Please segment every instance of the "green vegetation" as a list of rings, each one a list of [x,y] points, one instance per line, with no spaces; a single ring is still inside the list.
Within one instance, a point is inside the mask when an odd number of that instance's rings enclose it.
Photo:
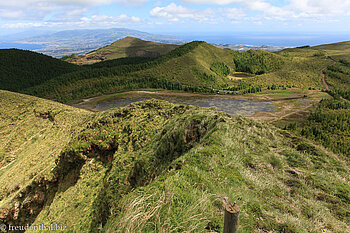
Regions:
[[[55,100],[66,103],[80,102],[82,98],[122,91],[149,88],[166,88],[172,90],[184,90],[205,93],[210,93],[214,90],[229,90],[223,93],[237,94],[254,93],[269,89],[287,88],[296,87],[314,90],[324,88],[319,71],[330,63],[329,59],[316,55],[324,52],[310,47],[304,48],[288,49],[275,53],[253,50],[242,53],[215,47],[204,42],[196,41],[179,47],[166,54],[156,57],[130,57],[99,62],[91,65],[75,66],[50,58],[45,64],[54,61],[68,66],[73,69],[64,70],[61,75],[50,68],[52,72],[41,78],[32,77],[30,86],[23,82],[15,81],[17,88],[9,88],[9,79],[4,79],[3,89],[14,90],[24,93]],[[9,66],[5,69],[9,69],[14,76],[24,77],[17,66]],[[30,67],[42,67],[35,63]],[[239,77],[234,76],[238,73]],[[35,62],[36,58],[31,60]]]
[[[127,58],[120,60],[108,61],[88,66],[83,70],[66,74],[26,90],[23,92],[45,98],[53,98],[65,103],[70,103],[92,95],[96,95],[118,91],[127,90],[133,90],[143,88],[158,88],[167,87],[171,90],[175,89],[189,91],[211,93],[211,88],[215,87],[226,86],[222,79],[216,77],[207,67],[206,72],[201,72],[202,68],[198,65],[197,73],[199,77],[194,79],[195,74],[189,72],[187,66],[182,66],[183,71],[187,76],[176,75],[176,79],[171,75],[166,75],[166,72],[179,72],[176,67],[166,68],[171,63],[191,57],[193,57],[192,53],[198,50],[209,52],[203,46],[215,49],[221,51],[225,51],[199,41],[189,43],[173,50],[167,54],[156,58]],[[171,83],[171,85],[163,85],[163,83]],[[155,83],[158,79],[159,83]],[[218,80],[218,82],[213,81]]]
[[[205,73],[201,73],[200,71],[195,68],[193,68],[192,71],[193,75],[198,79],[206,86],[213,88],[217,87],[219,82],[218,78],[214,75]],[[224,85],[224,83],[221,84]]]
[[[285,128],[294,131],[315,141],[330,149],[336,153],[341,153],[347,156],[349,155],[350,147],[350,102],[339,99],[323,99],[319,104],[316,111],[310,114],[307,120],[298,127],[297,123],[292,123]]]
[[[350,83],[349,79],[350,71],[350,42],[342,42],[338,43],[317,46],[312,48],[324,52],[324,51],[328,53],[330,59],[337,63],[328,67],[324,72],[326,81],[333,90],[339,91],[344,93],[350,91]]]
[[[314,54],[314,56],[319,57],[325,57],[326,56],[326,52],[322,50],[320,50]]]
[[[236,71],[241,72],[245,72],[258,75],[276,71],[281,68],[283,62],[282,58],[272,53],[260,50],[248,50],[250,51],[242,52],[236,52],[234,55],[234,60],[236,68]]]
[[[78,55],[74,54],[72,54],[68,56],[64,56],[60,58],[60,60],[65,61],[70,61],[72,59],[77,59],[78,57]]]
[[[328,90],[327,93],[334,97],[331,99],[324,99],[316,106],[316,110],[310,114],[305,121],[291,123],[284,128],[290,130],[300,135],[304,136],[317,142],[336,153],[342,154],[348,157],[350,149],[350,117],[349,119],[350,113],[350,81],[349,83],[350,67],[348,62],[349,56],[349,42],[343,42],[332,44],[313,47],[307,50],[315,52],[314,57],[321,57],[326,54],[331,55],[328,59],[327,69],[322,72],[325,74],[325,80],[332,90]]]
[[[50,86],[41,85],[32,90],[28,89],[30,93],[40,96],[44,93],[51,93],[52,87],[55,91],[55,95],[51,96],[58,101],[64,103],[73,103],[85,97],[90,96],[96,96],[108,93],[124,92],[125,91],[145,89],[149,88],[158,89],[174,90],[197,93],[213,93],[212,89],[203,88],[195,86],[182,85],[178,83],[169,81],[165,79],[161,79],[149,77],[141,78],[131,78],[117,77],[115,78],[107,78],[93,79],[88,82],[77,82],[70,85],[68,80],[66,89],[60,89],[55,87],[55,82],[49,82]]]
[[[271,117],[272,121],[278,121],[294,114],[290,102],[294,107],[303,106],[303,115],[282,130],[270,125],[193,106],[175,105],[162,101],[150,100],[99,113],[93,113],[35,97],[0,90],[0,223],[16,225],[60,223],[67,226],[69,232],[186,232],[223,231],[223,210],[221,200],[225,198],[237,202],[241,209],[240,232],[348,232],[350,224],[349,198],[350,104],[349,78],[350,70],[349,42],[313,47],[305,46],[273,53],[255,50],[242,52],[220,49],[203,42],[197,41],[174,47],[127,38],[112,45],[90,53],[82,63],[100,62],[90,65],[78,66],[40,54],[18,50],[0,50],[0,88],[57,100],[64,103],[73,103],[87,97],[132,90],[152,88],[202,93],[246,94],[251,93],[271,94],[262,97],[273,101],[287,111]],[[319,70],[327,66],[324,73],[331,88],[328,92],[334,99],[323,99],[311,114],[307,112],[315,99],[328,98],[326,93],[316,90],[324,88]],[[82,59],[73,55],[64,59]],[[319,143],[333,152],[328,151],[315,143]],[[281,106],[289,100],[289,106]]]
[[[225,77],[230,74],[230,68],[224,63],[220,62],[216,62],[211,65],[210,70],[216,73],[217,75]]]
[[[350,42],[343,42],[333,44],[312,47],[312,50],[319,50],[315,54],[316,57],[327,53],[330,57],[328,67],[323,72],[325,75],[325,80],[332,89],[327,91],[327,93],[334,97],[332,99],[325,99],[319,102],[316,111],[310,114],[306,121],[298,123],[290,123],[286,128],[321,144],[334,152],[348,156],[350,149],[350,101],[350,84],[349,77],[350,73],[349,56]],[[330,62],[337,62],[332,65]]]
[[[350,89],[350,82],[349,78],[350,72],[350,65],[345,65],[339,62],[336,64],[328,67],[324,72],[326,81],[332,89]]]
[[[98,68],[110,68],[118,66],[129,65],[135,65],[150,62],[155,59],[154,58],[144,57],[126,57],[128,58],[123,58],[111,60],[103,61],[89,65],[84,65],[85,67]]]
[[[79,57],[73,56],[65,57],[64,60],[70,62],[77,64],[91,64],[102,61],[110,60],[127,57],[156,57],[165,54],[180,46],[178,45],[158,43],[143,40],[131,37],[126,37],[113,43],[107,46]]]
[[[350,188],[347,182],[349,163],[344,157],[328,152],[304,139],[293,136],[272,126],[198,107],[178,105],[152,100],[133,104],[127,107],[94,114],[46,100],[5,91],[1,91],[1,136],[0,152],[10,157],[3,159],[0,174],[0,205],[1,221],[15,225],[60,223],[67,226],[68,232],[154,232],[187,231],[202,232],[212,230],[221,232],[223,228],[223,208],[220,200],[226,197],[240,205],[240,232],[251,232],[260,230],[276,232],[316,232],[325,231],[340,232],[349,231],[349,200]]]
[[[350,50],[350,41],[345,41],[347,42],[343,42],[330,44],[321,45],[313,47],[311,48],[313,49],[326,51],[328,54],[330,56],[336,59],[344,59],[349,58]]]
[[[344,90],[336,89],[334,90],[326,91],[335,98],[338,99],[341,97],[346,98],[344,99],[350,100],[350,90]]]
[[[70,64],[48,56],[29,51],[20,50],[16,49],[0,49],[0,89],[15,91],[20,91],[26,88],[35,86],[60,75],[82,69],[75,65]]]
[[[323,89],[324,87],[320,73],[321,69],[331,64],[331,61],[325,57],[319,56],[320,51],[311,47],[305,47],[301,48],[292,48],[273,53],[262,51],[253,50],[241,53],[237,52],[234,57],[236,70],[261,75],[254,75],[251,77],[244,77],[243,80],[234,82],[237,86],[237,82],[244,81],[256,87],[261,86],[265,89],[266,88],[273,86],[284,88],[289,88],[294,87],[306,89],[312,89],[316,90]]]
[[[154,58],[126,58],[106,61],[87,66],[82,70],[61,76],[31,88],[27,89],[23,92],[45,98],[55,99],[61,102],[68,103],[76,102],[85,97],[125,90],[136,90],[142,88],[160,88],[164,87],[171,90],[186,90],[204,93],[211,93],[213,89],[240,90],[242,94],[259,92],[265,85],[255,81],[258,76],[254,77],[247,76],[246,82],[250,85],[241,84],[240,82],[232,81],[226,76],[236,69],[236,57],[249,58],[251,62],[261,61],[252,68],[265,71],[258,73],[271,72],[268,74],[273,74],[272,69],[276,68],[278,62],[283,60],[282,56],[266,52],[251,51],[240,54],[229,50],[219,49],[204,42],[196,41],[187,44],[173,50],[167,54]],[[269,66],[268,61],[276,61],[274,63]],[[162,85],[168,82],[173,83],[170,85]],[[153,82],[160,80],[158,85]],[[246,90],[241,88],[246,85]]]

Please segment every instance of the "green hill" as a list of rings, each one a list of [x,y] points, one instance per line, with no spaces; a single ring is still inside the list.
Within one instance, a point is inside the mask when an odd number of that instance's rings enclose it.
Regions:
[[[115,59],[127,57],[156,57],[165,54],[178,47],[178,45],[159,43],[149,41],[145,41],[137,38],[131,37],[126,37],[113,43],[107,46],[79,57],[75,56],[68,57],[64,60],[77,64],[90,64],[102,61]]]
[[[312,48],[315,49],[326,52],[333,60],[337,62],[337,63],[333,65],[328,67],[324,72],[326,77],[325,77],[328,84],[332,89],[340,89],[347,92],[343,97],[350,96],[350,81],[349,77],[350,73],[350,43],[348,40],[347,42],[343,42],[331,44],[316,46]]]
[[[176,48],[165,54],[155,57],[128,57],[103,61],[79,67],[50,58],[42,62],[32,63],[31,67],[41,67],[44,73],[50,65],[43,67],[41,63],[46,64],[49,60],[53,64],[57,63],[69,67],[61,74],[56,76],[50,75],[44,75],[32,78],[35,84],[25,85],[18,81],[14,82],[19,87],[15,90],[24,93],[55,100],[65,103],[73,103],[87,97],[130,90],[150,89],[161,89],[208,93],[212,93],[217,90],[224,90],[237,94],[253,93],[269,89],[282,89],[295,87],[306,89],[325,89],[320,71],[334,62],[325,56],[325,51],[310,47],[287,49],[274,53],[257,50],[252,50],[244,52],[239,52],[226,49],[221,49],[201,41],[195,41]],[[350,73],[350,64],[345,58],[341,58],[336,66],[330,66],[325,72],[327,81],[332,89],[347,89],[350,85],[348,77]],[[9,71],[22,78],[21,70],[14,66],[10,66]],[[8,87],[12,79],[5,79],[2,89],[14,90]],[[126,38],[123,44],[130,46],[130,41],[139,41],[135,39]]]
[[[75,65],[67,63],[51,57],[41,54],[29,51],[20,50],[16,49],[0,49],[0,89],[15,91],[19,91],[42,83],[53,78],[63,74],[71,72],[82,69]]]
[[[164,55],[154,58],[127,58],[105,61],[86,66],[86,70],[75,72],[61,76],[37,86],[26,90],[26,93],[46,98],[53,98],[65,103],[77,101],[85,97],[113,92],[146,88],[158,88],[174,90],[180,90],[211,93],[215,89],[220,89],[229,87],[233,85],[239,85],[239,83],[232,81],[229,74],[235,73],[236,67],[236,57],[248,57],[254,65],[254,69],[258,68],[260,73],[269,73],[277,71],[283,63],[283,57],[279,55],[275,55],[268,52],[253,51],[240,54],[231,50],[218,48],[204,42],[196,41],[179,47]],[[270,67],[268,63],[272,60],[277,64]],[[218,67],[226,71],[221,72]],[[260,54],[255,57],[251,54]],[[258,65],[254,64],[256,60]]]
[[[200,232],[212,231],[223,232],[223,215],[222,200],[226,197],[240,206],[240,232],[346,232],[350,231],[349,212],[349,162],[345,157],[328,152],[323,148],[269,125],[203,108],[170,104],[166,102],[153,100],[133,104],[127,107],[99,113],[92,113],[34,97],[0,90],[0,156],[0,218],[3,223],[14,225],[62,224],[70,232],[183,232],[187,231]]]
[[[137,58],[124,58],[121,63],[119,59],[97,63],[86,67],[86,70],[71,73],[61,76],[37,86],[26,90],[26,93],[47,98],[54,98],[62,102],[74,102],[84,97],[106,93],[145,88],[157,88],[193,91],[203,91],[200,89],[206,89],[210,92],[212,86],[218,86],[222,85],[221,77],[218,79],[214,76],[202,72],[207,66],[210,73],[214,73],[210,69],[210,61],[213,61],[222,54],[214,54],[208,57],[209,61],[204,57],[205,60],[193,59],[193,53],[197,53],[203,50],[201,45],[205,42],[192,42],[173,50],[167,54],[154,58],[143,59]],[[183,62],[190,59],[194,62],[194,67],[187,63],[181,70],[171,64],[175,63],[179,60]],[[174,73],[174,72],[178,74],[174,77],[167,74]],[[209,48],[214,48],[221,52],[224,51],[213,46]],[[163,72],[161,76],[154,72]],[[211,51],[204,49],[207,54]],[[197,77],[192,76],[195,71]],[[186,74],[185,78],[180,74]],[[233,64],[232,58],[231,63]],[[206,66],[201,65],[202,63]]]
[[[344,41],[346,42],[342,42],[330,44],[326,44],[312,47],[314,49],[326,51],[329,55],[330,56],[337,59],[347,57],[345,58],[350,58],[350,41]]]
[[[224,76],[218,75],[210,69],[213,64],[217,62],[223,62],[230,70],[234,71],[235,67],[233,57],[233,51],[221,49],[204,42],[192,42],[193,46],[185,53],[180,56],[174,56],[170,59],[164,60],[160,65],[133,73],[135,75],[140,77],[149,76],[164,78],[165,79],[187,85],[199,86],[209,88],[219,88],[222,86],[226,86],[225,84],[229,79]],[[187,47],[181,46],[184,50]]]

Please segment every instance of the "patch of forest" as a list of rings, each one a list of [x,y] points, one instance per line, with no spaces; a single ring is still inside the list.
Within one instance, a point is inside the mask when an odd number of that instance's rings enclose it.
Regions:
[[[294,131],[301,135],[313,140],[321,144],[336,153],[341,153],[348,156],[350,151],[350,102],[346,100],[343,100],[338,97],[330,99],[323,99],[319,104],[315,112],[311,113],[305,122],[300,125],[296,123],[292,123],[287,126],[286,129]]]
[[[15,91],[19,91],[37,85],[61,75],[84,69],[81,67],[53,58],[49,56],[29,51],[14,49],[0,49],[0,89]]]
[[[278,70],[282,67],[283,61],[278,55],[268,52],[260,50],[248,50],[250,51],[242,52],[235,52],[234,55],[234,60],[236,67],[236,71],[239,72],[244,72],[258,75],[267,73],[272,72]]]

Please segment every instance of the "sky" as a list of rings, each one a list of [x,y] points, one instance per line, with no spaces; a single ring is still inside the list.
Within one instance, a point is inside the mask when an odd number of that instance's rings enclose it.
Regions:
[[[244,32],[301,33],[323,33],[335,34],[339,33],[350,34],[350,0],[215,0],[158,0],[154,1],[142,0],[0,0],[0,34],[3,34],[36,29],[59,30],[87,28],[127,28],[154,33],[171,34],[182,33],[180,34],[203,33],[218,34]]]

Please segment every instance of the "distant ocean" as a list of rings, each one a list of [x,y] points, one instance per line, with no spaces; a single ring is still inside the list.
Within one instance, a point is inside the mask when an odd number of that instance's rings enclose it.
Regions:
[[[350,41],[350,35],[321,35],[313,34],[315,35],[300,34],[296,35],[290,34],[262,34],[242,33],[235,35],[218,35],[198,34],[174,35],[178,39],[186,41],[198,40],[202,40],[210,43],[223,44],[230,44],[253,45],[264,45],[277,46],[294,47],[307,45],[314,46],[316,45],[333,43],[345,41]]]
[[[45,46],[44,45],[34,44],[29,44],[13,43],[1,43],[0,41],[0,49],[8,49],[15,48],[25,50],[32,50],[45,48]]]

